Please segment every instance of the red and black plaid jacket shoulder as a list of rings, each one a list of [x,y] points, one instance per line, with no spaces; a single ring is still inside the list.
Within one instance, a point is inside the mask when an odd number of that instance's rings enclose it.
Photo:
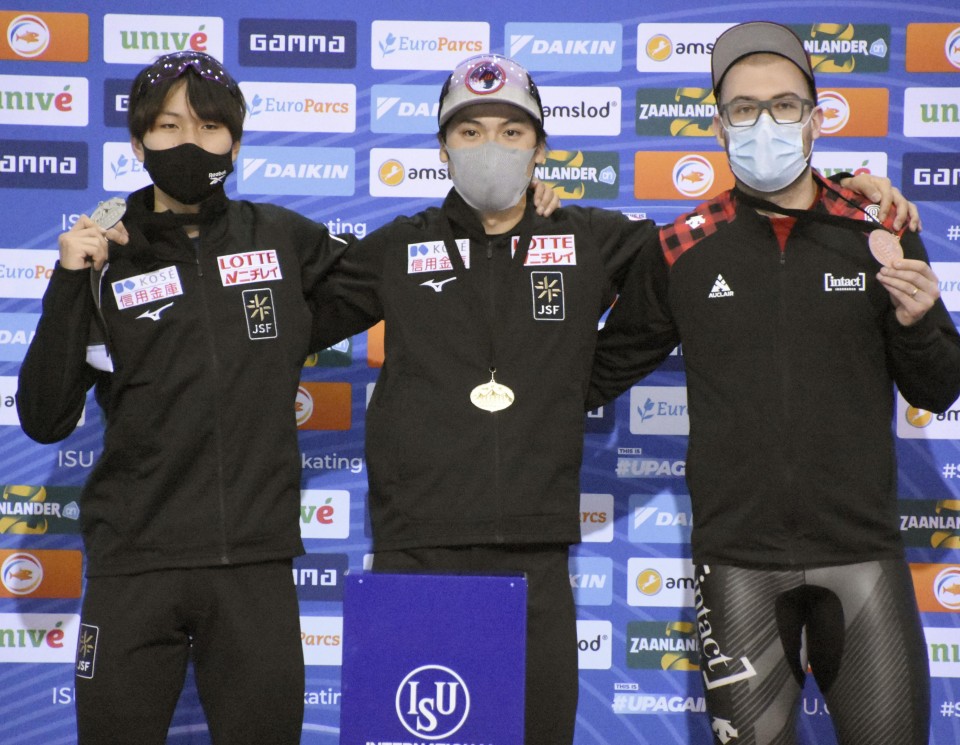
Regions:
[[[709,201],[701,204],[691,212],[680,216],[674,223],[662,227],[660,231],[661,248],[668,266],[672,266],[680,256],[704,238],[716,232],[721,225],[732,222],[736,216],[736,207],[730,191],[726,191]]]
[[[860,194],[841,187],[831,180],[829,188],[822,188],[821,202],[828,213],[836,215],[861,220],[867,220],[868,209],[873,203],[865,198]],[[893,222],[896,216],[896,208],[892,204],[886,218],[883,222],[884,226],[892,230]]]

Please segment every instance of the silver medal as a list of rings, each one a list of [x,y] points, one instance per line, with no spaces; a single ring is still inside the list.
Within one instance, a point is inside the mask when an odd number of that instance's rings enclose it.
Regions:
[[[125,213],[126,209],[126,203],[124,199],[120,197],[115,197],[99,203],[89,218],[103,229],[109,229],[115,226],[121,219]]]
[[[502,410],[513,404],[515,396],[512,389],[495,381],[495,369],[491,369],[491,381],[475,387],[470,394],[470,399],[473,405],[485,411],[494,412]]]

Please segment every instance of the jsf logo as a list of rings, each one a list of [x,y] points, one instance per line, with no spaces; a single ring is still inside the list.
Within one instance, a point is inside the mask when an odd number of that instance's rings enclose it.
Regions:
[[[407,675],[399,685],[396,696],[396,712],[405,729],[415,736],[435,740],[447,737],[458,731],[467,720],[470,707],[469,692],[465,683],[459,675],[448,668],[436,665],[428,665],[417,668]]]

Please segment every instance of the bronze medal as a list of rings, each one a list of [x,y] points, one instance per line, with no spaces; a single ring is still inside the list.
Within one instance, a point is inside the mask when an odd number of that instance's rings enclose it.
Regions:
[[[877,229],[870,232],[868,239],[869,248],[871,253],[880,264],[888,267],[892,266],[895,261],[903,258],[903,253],[899,238],[894,234],[885,230]]]

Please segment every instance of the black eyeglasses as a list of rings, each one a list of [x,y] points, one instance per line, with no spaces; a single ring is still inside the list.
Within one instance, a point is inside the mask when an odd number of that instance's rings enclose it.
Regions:
[[[753,126],[758,120],[761,113],[766,110],[775,122],[782,124],[799,123],[815,105],[814,101],[793,96],[788,96],[769,100],[752,100],[748,99],[736,100],[718,107],[722,118],[726,125],[736,127],[746,127]]]
[[[189,52],[177,52],[165,55],[141,74],[140,82],[135,93],[135,97],[139,98],[146,88],[156,84],[161,81],[179,78],[191,67],[200,77],[217,83],[223,86],[234,95],[239,95],[239,86],[217,59],[204,53],[191,51]]]

